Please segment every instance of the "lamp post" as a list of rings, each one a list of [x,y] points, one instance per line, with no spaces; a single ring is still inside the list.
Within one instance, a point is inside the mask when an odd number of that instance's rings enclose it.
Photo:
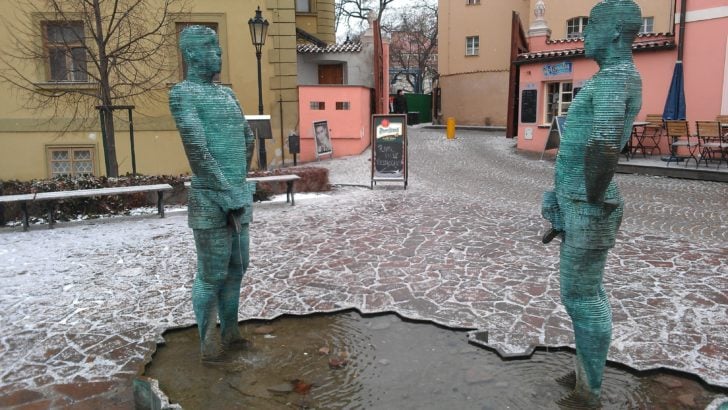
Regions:
[[[255,48],[257,61],[258,87],[258,113],[263,116],[262,80],[261,67],[261,62],[262,48],[265,43],[269,22],[262,17],[262,13],[258,5],[254,18],[250,18],[248,22],[252,41]],[[259,138],[259,166],[262,170],[267,168],[267,162],[265,146],[265,139]]]

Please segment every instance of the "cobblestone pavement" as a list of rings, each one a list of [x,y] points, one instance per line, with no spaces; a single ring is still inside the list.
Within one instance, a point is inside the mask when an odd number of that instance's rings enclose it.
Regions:
[[[491,344],[504,353],[521,353],[533,345],[564,346],[574,342],[570,322],[558,299],[558,245],[542,246],[540,236],[546,225],[540,217],[540,194],[552,184],[553,162],[529,159],[515,153],[512,141],[479,132],[458,131],[458,140],[446,141],[442,132],[411,128],[410,133],[410,181],[407,191],[394,184],[367,189],[370,169],[368,154],[312,164],[329,168],[331,181],[339,185],[332,193],[307,199],[300,196],[295,207],[280,203],[257,204],[251,234],[251,265],[241,298],[241,320],[357,308],[363,312],[395,311],[404,316],[453,326],[488,330]],[[166,328],[194,325],[190,296],[195,263],[194,243],[183,212],[169,212],[167,218],[129,217],[60,225],[51,231],[39,226],[26,234],[15,230],[0,230],[0,407],[130,408],[132,377],[139,372]],[[695,373],[711,384],[728,385],[728,184],[626,175],[617,176],[627,205],[618,244],[609,257],[605,281],[614,313],[613,343],[608,358],[642,369],[665,367]]]

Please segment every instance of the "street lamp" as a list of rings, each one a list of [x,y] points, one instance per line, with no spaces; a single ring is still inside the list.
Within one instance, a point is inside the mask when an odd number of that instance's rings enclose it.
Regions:
[[[262,48],[265,43],[269,22],[262,17],[262,13],[259,6],[258,7],[254,18],[249,19],[248,23],[250,30],[252,42],[255,47],[258,67],[258,74],[259,108],[259,114],[263,115],[262,85],[261,80],[261,62]]]
[[[259,115],[263,115],[264,111],[263,107],[262,88],[261,59],[263,45],[264,46],[268,30],[269,22],[262,17],[262,13],[258,5],[254,18],[250,18],[248,22],[252,41],[256,51],[257,62],[258,86],[258,107]],[[264,139],[259,138],[259,164],[260,168],[265,169],[267,168],[267,160],[266,156],[265,143]]]

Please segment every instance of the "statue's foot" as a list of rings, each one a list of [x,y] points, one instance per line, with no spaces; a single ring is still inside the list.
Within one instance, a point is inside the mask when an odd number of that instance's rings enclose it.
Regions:
[[[596,396],[574,390],[557,400],[556,403],[560,408],[565,409],[586,410],[601,409],[600,398]]]
[[[572,389],[575,388],[576,384],[576,371],[572,371],[568,373],[558,377],[554,380],[561,385]]]
[[[237,337],[237,338],[224,342],[224,350],[247,350],[253,347],[252,341],[241,337]]]
[[[225,363],[226,361],[224,358],[224,354],[220,354],[218,355],[202,355],[201,357],[201,361],[203,364],[210,365],[219,365]]]
[[[220,363],[224,361],[224,352],[219,343],[215,342],[211,342],[202,346],[201,353],[201,362],[209,364],[216,364]]]

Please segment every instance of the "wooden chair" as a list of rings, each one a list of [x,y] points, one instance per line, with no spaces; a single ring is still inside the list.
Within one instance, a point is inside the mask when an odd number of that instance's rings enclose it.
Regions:
[[[696,128],[700,146],[700,157],[699,162],[705,161],[706,167],[709,165],[707,160],[719,159],[718,166],[718,170],[723,160],[726,160],[726,155],[725,151],[726,147],[723,142],[723,137],[721,134],[721,123],[717,121],[696,121]]]
[[[696,169],[698,164],[698,160],[696,154],[700,148],[698,139],[691,135],[689,131],[688,121],[684,120],[666,120],[665,124],[667,132],[667,136],[671,139],[670,146],[670,156],[668,159],[666,166],[668,166],[673,161],[678,162],[683,159],[679,156],[679,148],[683,147],[687,149],[688,153],[688,157],[685,157],[685,167],[691,158],[696,162]]]
[[[665,129],[661,114],[647,114],[645,121],[649,123],[643,127],[642,133],[637,135],[638,145],[642,150],[644,156],[646,155],[646,151],[649,150],[651,155],[653,155],[655,150],[661,155],[661,150],[659,144],[661,138],[664,134]]]

